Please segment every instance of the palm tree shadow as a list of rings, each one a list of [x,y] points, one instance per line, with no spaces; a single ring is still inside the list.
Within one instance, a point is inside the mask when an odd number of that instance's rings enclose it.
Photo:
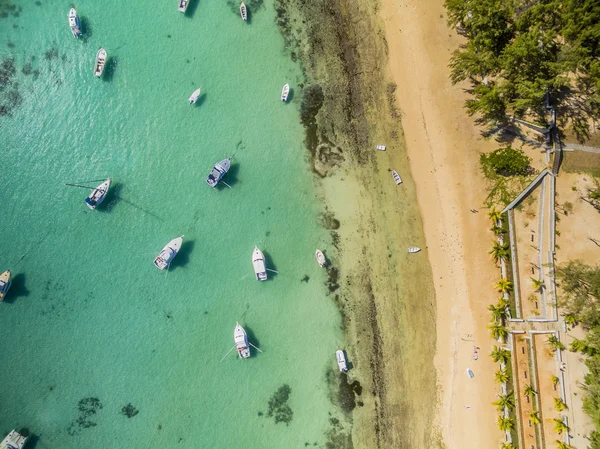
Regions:
[[[199,5],[200,1],[201,0],[190,0],[190,2],[188,6],[184,15],[187,17],[193,17]]]
[[[232,163],[231,167],[223,179],[224,183],[219,183],[217,186],[218,190],[230,188],[226,186],[228,185],[232,187],[239,183],[237,175],[239,171],[240,164],[236,163]],[[227,185],[223,184],[227,182]]]
[[[267,269],[270,270],[275,270],[273,271],[268,271],[268,275],[267,280],[271,279],[277,275],[278,273],[274,271],[277,271],[275,264],[274,264],[272,259],[268,252],[264,251],[263,250],[263,254],[265,258],[265,264]]]
[[[245,326],[244,328],[247,334],[249,343],[259,348],[260,348],[260,343],[251,329]],[[251,346],[251,353],[253,357],[257,355],[257,353],[259,353],[256,349]]]
[[[29,296],[30,292],[25,285],[25,273],[20,273],[15,275],[12,279],[10,288],[8,292],[4,301],[5,302],[10,304],[14,303],[17,298]]]
[[[185,267],[189,262],[189,256],[193,249],[195,245],[195,240],[185,240],[182,245],[177,255],[173,260],[170,265],[170,270],[174,269],[178,267]]]

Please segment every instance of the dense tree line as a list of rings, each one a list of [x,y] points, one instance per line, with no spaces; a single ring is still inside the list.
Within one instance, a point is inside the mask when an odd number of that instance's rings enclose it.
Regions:
[[[591,118],[600,116],[600,0],[445,0],[449,24],[467,37],[467,42],[454,52],[450,64],[452,81],[455,83],[469,79],[472,85],[472,96],[465,105],[469,113],[479,115],[481,122],[492,125],[505,121],[508,114],[523,117],[530,116],[546,124],[546,88],[556,102],[558,119],[569,126],[581,141],[588,137]]]
[[[565,321],[573,326],[578,323],[588,330],[583,340],[574,340],[571,344],[570,351],[580,352],[586,356],[586,365],[589,371],[584,378],[586,394],[584,398],[584,409],[592,418],[596,428],[590,437],[591,449],[600,449],[600,265],[594,267],[586,265],[580,261],[570,261],[560,267],[557,271],[557,279],[563,292],[561,304],[566,313]]]

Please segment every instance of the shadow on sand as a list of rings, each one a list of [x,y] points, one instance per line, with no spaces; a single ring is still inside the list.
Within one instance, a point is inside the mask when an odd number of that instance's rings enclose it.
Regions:
[[[185,267],[189,262],[189,257],[191,252],[192,252],[195,245],[195,240],[184,240],[180,249],[177,255],[173,260],[170,265],[170,271],[179,267]]]
[[[26,287],[25,282],[25,273],[20,273],[15,275],[12,279],[10,288],[3,302],[11,304],[15,302],[17,298],[29,296],[30,292]]]

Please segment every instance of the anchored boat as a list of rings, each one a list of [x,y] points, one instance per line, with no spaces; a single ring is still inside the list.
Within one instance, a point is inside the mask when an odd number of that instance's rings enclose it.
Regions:
[[[344,373],[348,371],[347,362],[344,351],[342,350],[337,350],[336,353],[336,357],[339,370]]]
[[[231,165],[231,157],[219,162],[215,164],[213,168],[208,176],[206,180],[207,184],[213,188],[218,184],[228,171]]]
[[[85,199],[85,201],[88,207],[93,210],[103,201],[106,195],[111,183],[111,178],[109,178],[93,190],[91,194]]]
[[[402,183],[402,179],[401,179],[399,174],[394,170],[392,170],[392,175],[395,182],[398,185]]]
[[[241,18],[245,21],[247,21],[247,8],[244,2],[242,1],[240,4],[240,12]]]
[[[0,443],[0,449],[22,449],[24,446],[28,438],[27,436],[24,436],[15,430],[12,430]]]
[[[408,247],[408,252],[411,253],[416,253],[422,250],[418,247],[410,247],[409,249]]]
[[[189,4],[190,0],[179,0],[178,10],[183,13],[185,13]]]
[[[282,89],[281,97],[281,101],[286,102],[288,98],[290,88],[289,84],[285,84]]]
[[[234,340],[237,352],[240,358],[250,358],[250,349],[248,340],[246,332],[244,328],[237,322],[234,331]]]
[[[189,104],[195,104],[199,97],[201,93],[201,88],[196,89],[189,98],[189,100],[188,98]]]
[[[10,287],[11,283],[11,274],[10,270],[7,270],[0,274],[0,303],[4,300],[7,293]]]
[[[264,254],[262,252],[258,247],[255,247],[252,256],[252,261],[253,267],[255,274],[257,280],[261,281],[265,281],[267,278],[266,266]]]
[[[321,268],[325,267],[326,263],[326,259],[324,254],[321,250],[317,249],[316,252],[316,258],[318,263]]]
[[[82,34],[80,24],[80,20],[77,13],[75,8],[71,8],[68,15],[69,25],[72,32],[74,38],[79,38]]]
[[[106,51],[102,48],[100,48],[97,53],[96,58],[95,64],[94,75],[97,77],[101,77],[103,73],[106,63],[107,55]]]
[[[154,260],[154,265],[161,270],[163,270],[168,267],[172,262],[175,257],[178,253],[182,245],[183,235],[170,241],[162,250],[159,254]]]

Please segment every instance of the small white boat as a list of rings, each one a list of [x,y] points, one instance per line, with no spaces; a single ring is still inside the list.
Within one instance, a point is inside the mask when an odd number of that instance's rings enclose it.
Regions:
[[[190,2],[190,0],[179,0],[178,11],[185,13]]]
[[[196,102],[200,96],[201,92],[201,88],[196,89],[189,98],[189,104],[193,104],[196,103]]]
[[[94,75],[97,77],[101,77],[103,73],[106,63],[107,55],[106,51],[102,48],[100,48],[97,53],[96,58],[94,71]]]
[[[82,34],[80,24],[80,20],[77,13],[75,8],[71,8],[68,15],[69,25],[72,32],[74,38],[79,38]]]
[[[336,353],[336,357],[339,370],[344,373],[348,371],[347,362],[344,351],[342,350],[337,350]]]
[[[216,163],[206,179],[207,184],[213,188],[215,188],[231,167],[231,157],[224,160],[222,160]]]
[[[408,249],[408,253],[416,253],[421,251],[422,250],[418,247],[409,247]]]
[[[24,447],[28,437],[22,435],[18,432],[16,430],[12,430],[0,443],[0,449],[21,449]]]
[[[252,256],[252,261],[253,267],[255,274],[257,280],[261,281],[265,281],[267,278],[266,266],[264,254],[262,252],[258,247],[255,247]]]
[[[392,171],[392,175],[395,182],[398,185],[402,183],[402,179],[401,178],[397,171],[393,170]]]
[[[380,145],[376,145],[376,149],[382,151],[386,151],[386,146],[384,145],[378,144]]]
[[[85,199],[85,201],[88,207],[93,210],[103,201],[106,195],[111,183],[111,178],[109,178],[93,190],[91,194]]]
[[[289,94],[290,87],[289,84],[285,84],[282,89],[281,97],[281,101],[286,102],[288,98]]]
[[[246,332],[244,328],[237,322],[234,331],[234,340],[237,352],[240,358],[250,358],[250,349],[248,340]]]
[[[0,303],[4,300],[7,293],[10,287],[11,283],[11,274],[10,270],[7,270],[0,274]]]
[[[244,2],[242,1],[240,4],[240,12],[241,18],[245,21],[247,21],[247,8]]]
[[[162,250],[159,254],[154,260],[154,265],[161,270],[163,270],[169,266],[172,262],[175,257],[178,253],[182,245],[183,235],[170,241]]]
[[[318,263],[321,268],[325,267],[326,263],[326,259],[324,254],[321,250],[317,249],[316,252],[316,258]]]

